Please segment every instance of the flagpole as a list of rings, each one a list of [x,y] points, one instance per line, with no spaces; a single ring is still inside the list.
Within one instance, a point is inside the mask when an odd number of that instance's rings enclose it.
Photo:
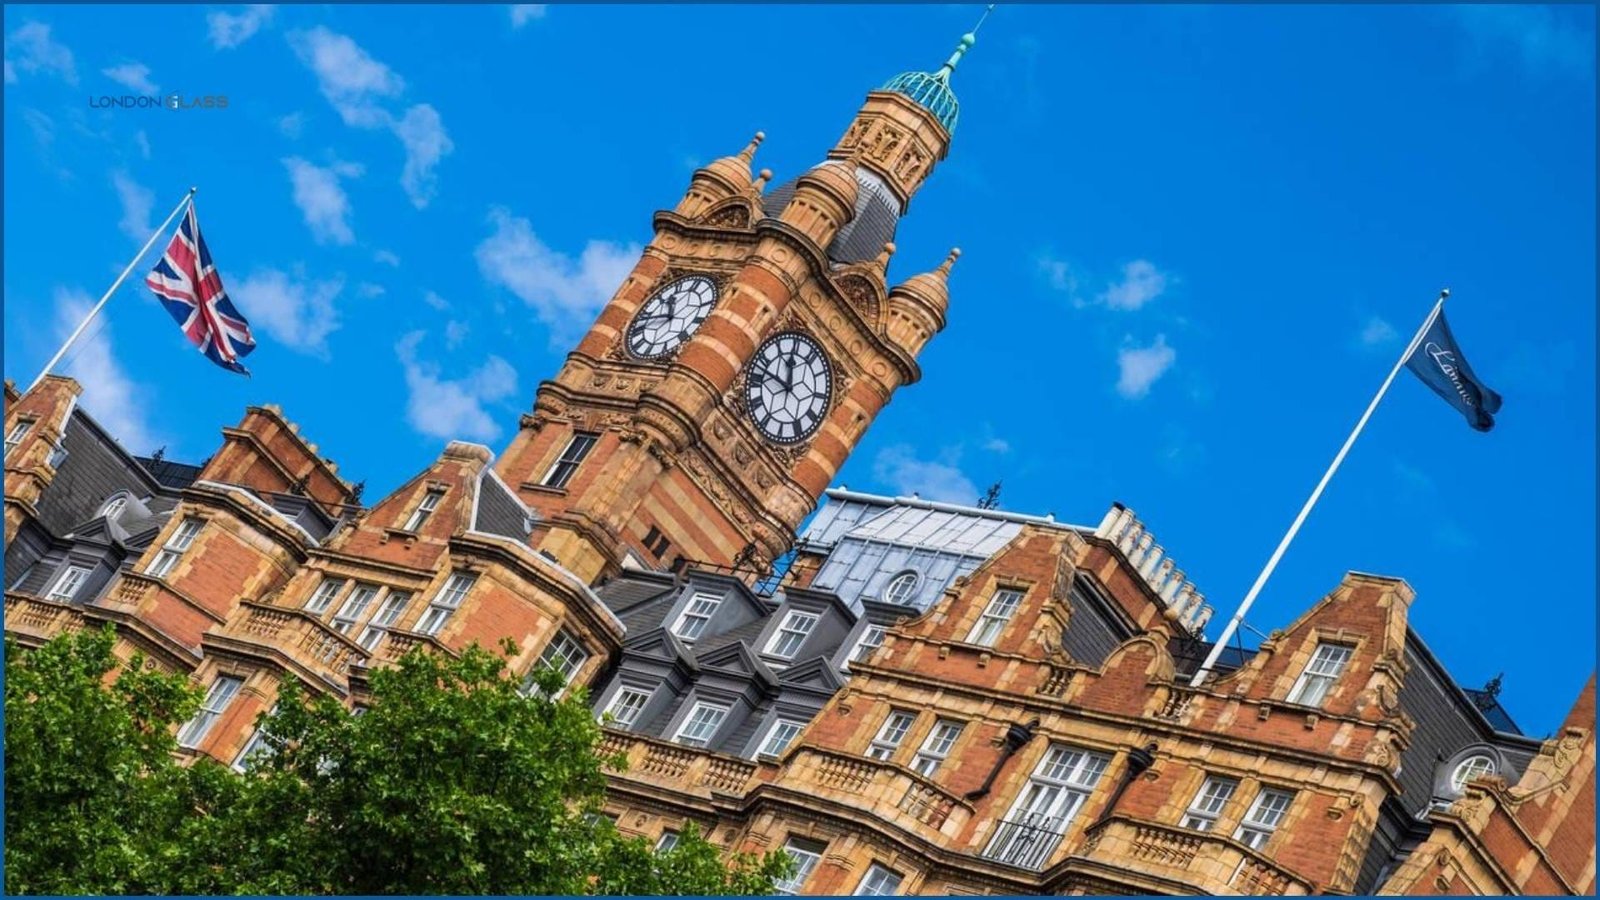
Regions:
[[[1444,288],[1432,310],[1405,349],[1293,522],[1203,663],[1190,680],[1190,687],[1199,687],[1218,659],[1309,514],[1401,369],[1409,359],[1418,344],[1435,322],[1450,291]]]
[[[164,221],[155,230],[149,239],[87,315],[80,323],[57,352],[44,367],[40,374],[29,387],[30,391],[39,384],[50,371],[64,356],[70,347],[88,326],[159,237],[164,233],[171,222],[191,201],[198,188],[192,187]]]

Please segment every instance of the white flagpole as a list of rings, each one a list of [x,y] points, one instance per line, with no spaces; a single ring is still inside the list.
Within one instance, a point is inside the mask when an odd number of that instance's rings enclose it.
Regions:
[[[30,391],[39,384],[50,371],[64,356],[70,347],[88,326],[159,237],[164,233],[171,222],[191,201],[198,188],[192,187],[189,191],[163,222],[156,229],[149,239],[87,315],[67,339],[63,345],[45,366],[39,375],[29,387]]]
[[[1450,290],[1443,289],[1434,307],[1403,352],[1297,516],[1201,666],[1191,678],[1190,687],[1198,687],[1212,668],[1290,544],[1392,383],[1394,379],[1437,318]]]

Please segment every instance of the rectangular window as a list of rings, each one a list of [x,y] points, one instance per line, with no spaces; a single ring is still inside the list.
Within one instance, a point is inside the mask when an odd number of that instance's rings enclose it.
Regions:
[[[693,642],[703,632],[711,617],[722,601],[721,595],[709,593],[695,593],[673,629],[673,633],[686,641]]]
[[[729,707],[702,702],[698,702],[693,708],[690,714],[680,727],[675,740],[684,745],[696,747],[703,747],[709,744],[729,711]]]
[[[1257,796],[1234,835],[1235,838],[1253,849],[1261,850],[1279,826],[1293,798],[1293,793],[1277,789],[1263,788]]]
[[[891,870],[877,863],[873,862],[854,893],[857,896],[893,895],[898,893],[903,877],[900,873]]]
[[[432,488],[427,491],[417,509],[413,511],[404,526],[405,531],[416,531],[432,515],[445,492],[444,488]]]
[[[47,599],[66,602],[73,599],[89,575],[90,569],[86,567],[68,564],[62,572],[47,595]]]
[[[541,484],[553,488],[564,488],[572,478],[579,466],[597,442],[598,434],[577,431],[573,436],[555,463],[547,473]]]
[[[185,517],[146,571],[149,576],[160,578],[164,577],[170,572],[201,530],[202,520],[195,517]]]
[[[884,760],[891,758],[915,720],[915,714],[908,711],[893,710],[890,714],[869,746],[866,755],[870,758]]]
[[[560,674],[564,683],[569,684],[590,655],[580,641],[568,632],[564,630],[559,632],[546,646],[540,657],[536,672],[540,669],[551,669]],[[524,682],[523,692],[530,692],[536,689],[533,673]]]
[[[1106,756],[1060,745],[1052,745],[1044,755],[1007,816],[999,825],[983,856],[1005,864],[1033,870],[1041,869],[1056,849],[1068,825],[1096,786],[1110,761]]]
[[[622,687],[616,694],[607,710],[614,725],[625,728],[631,728],[651,697],[650,692],[630,687]]]
[[[177,743],[183,748],[194,748],[199,745],[235,696],[242,685],[242,679],[235,677],[218,675],[209,688],[200,709],[180,730],[177,736]]]
[[[1351,656],[1352,648],[1343,645],[1324,643],[1317,646],[1312,658],[1294,685],[1287,699],[1291,703],[1315,707],[1320,707],[1330,689],[1342,673]]]
[[[778,719],[770,730],[759,752],[763,756],[777,757],[782,755],[795,738],[804,729],[804,723],[791,720]]]
[[[826,845],[820,842],[798,837],[790,837],[782,849],[795,861],[795,869],[788,879],[775,883],[776,893],[788,895],[797,894],[803,888],[805,883],[820,861],[821,855],[826,850]]]
[[[667,852],[673,849],[677,846],[679,839],[679,833],[671,830],[667,830],[662,833],[655,846],[655,852],[659,853],[663,852]]]
[[[343,634],[349,634],[374,601],[380,589],[377,585],[358,583],[353,591],[333,617],[333,628]]]
[[[969,643],[987,647],[993,645],[1018,607],[1023,593],[1013,589],[1001,589],[995,594],[978,620],[968,638]]]
[[[866,659],[875,650],[882,645],[886,631],[885,627],[871,623],[862,633],[847,659],[851,662],[860,661]]]
[[[404,612],[413,595],[409,592],[390,591],[383,603],[368,625],[362,632],[357,643],[370,652],[375,651],[389,631],[396,623]]]
[[[327,610],[335,598],[343,589],[346,583],[344,579],[324,577],[306,603],[304,609],[310,613],[319,615]]]
[[[1236,791],[1238,784],[1236,780],[1215,776],[1208,776],[1188,809],[1182,822],[1183,827],[1201,831],[1213,831],[1220,814]]]
[[[912,762],[911,768],[926,777],[931,777],[947,757],[953,745],[963,731],[964,723],[943,719],[939,719],[929,733]]]
[[[468,573],[454,572],[431,603],[416,627],[417,632],[426,635],[436,635],[459,605],[475,583],[476,576]]]
[[[275,706],[253,733],[233,762],[232,767],[235,771],[243,773],[247,770],[249,762],[254,758],[266,759],[277,753],[283,744],[282,740],[271,735],[270,728],[271,719],[278,712]]]
[[[815,614],[791,611],[781,624],[768,649],[769,654],[785,659],[793,659],[815,626],[818,618]]]
[[[19,420],[6,436],[4,444],[4,455],[8,456],[11,451],[24,440],[34,424],[32,420]]]

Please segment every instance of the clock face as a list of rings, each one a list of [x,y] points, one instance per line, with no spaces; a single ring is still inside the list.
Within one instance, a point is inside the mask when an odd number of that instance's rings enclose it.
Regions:
[[[673,281],[658,290],[645,301],[627,330],[626,341],[629,352],[637,358],[650,359],[666,355],[686,341],[712,311],[717,298],[716,286],[709,278],[699,275],[691,275]]]
[[[779,443],[796,443],[812,435],[821,423],[831,399],[832,381],[831,367],[824,353],[815,341],[803,334],[790,332],[773,336],[761,345],[747,367],[745,394],[747,406],[752,420],[769,439]]]

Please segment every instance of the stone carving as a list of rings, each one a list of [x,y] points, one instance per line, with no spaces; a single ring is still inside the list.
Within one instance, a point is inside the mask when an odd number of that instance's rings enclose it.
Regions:
[[[911,147],[902,158],[897,174],[903,182],[912,183],[922,171],[926,163],[926,157],[915,147]]]
[[[858,273],[848,273],[836,279],[836,285],[843,296],[858,310],[865,321],[875,330],[881,330],[880,311],[881,307],[879,293],[876,288],[868,278]]]
[[[901,141],[901,134],[893,128],[885,127],[877,133],[872,147],[869,152],[871,156],[881,162],[887,160],[899,146]]]
[[[751,213],[749,208],[744,202],[733,202],[711,212],[705,217],[704,222],[707,226],[725,228],[748,229],[751,222]]]

